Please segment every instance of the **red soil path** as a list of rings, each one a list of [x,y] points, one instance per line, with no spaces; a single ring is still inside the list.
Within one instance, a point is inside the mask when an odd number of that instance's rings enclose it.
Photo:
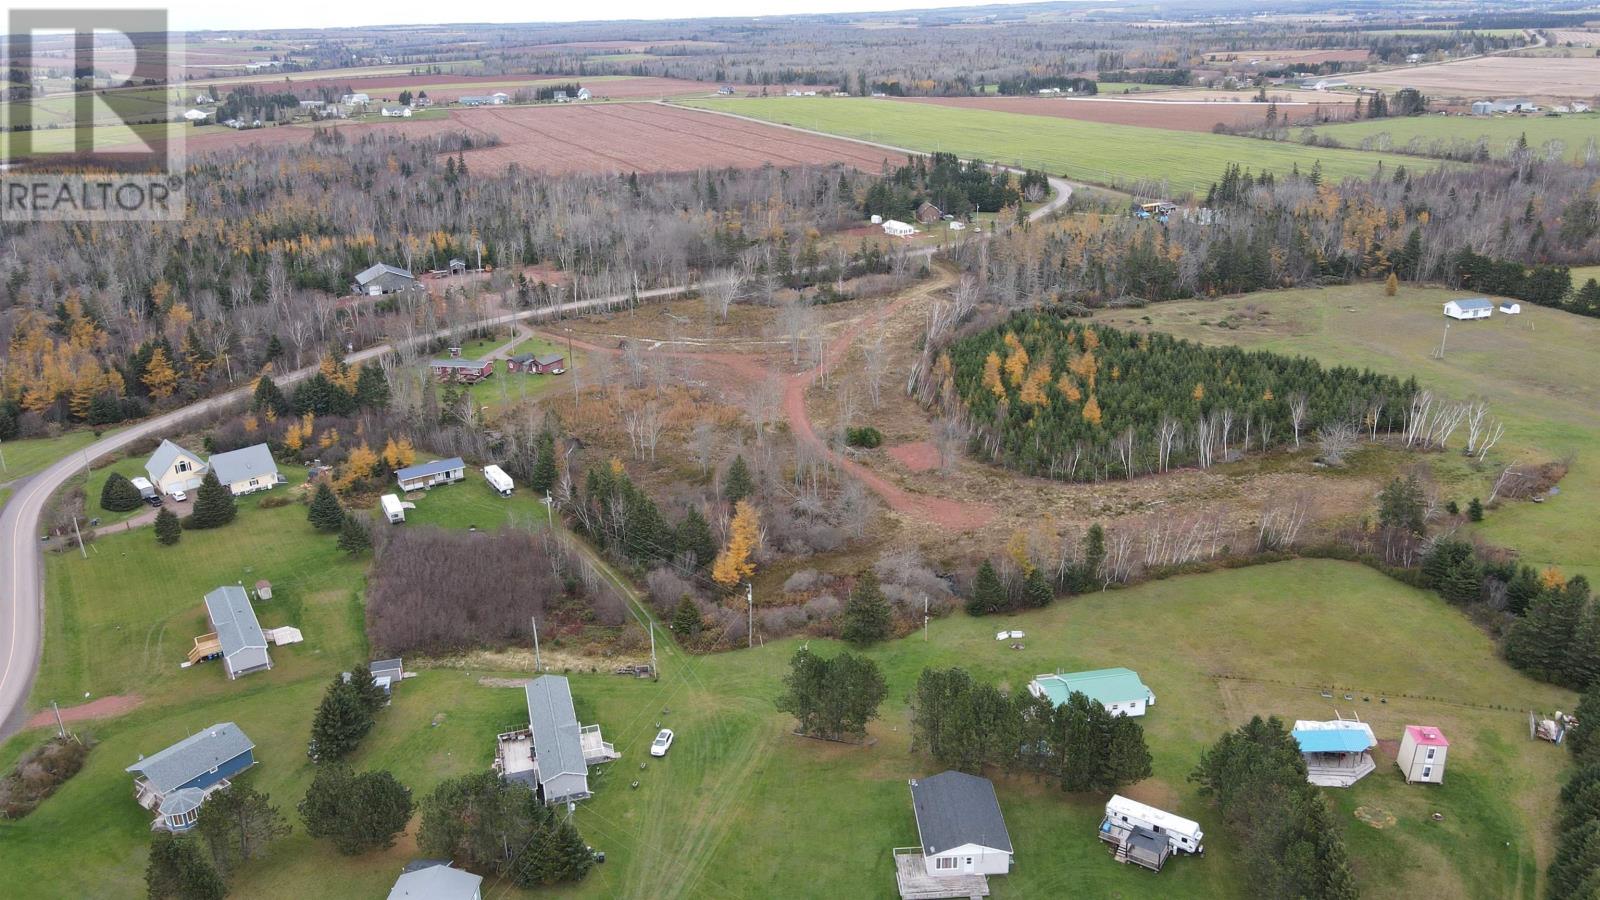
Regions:
[[[114,717],[131,711],[142,702],[142,698],[135,695],[113,695],[96,699],[87,703],[60,709],[61,719],[67,723]],[[29,729],[50,726],[56,723],[55,712],[46,708],[29,718],[25,726]]]
[[[924,472],[937,468],[939,464],[939,456],[937,448],[929,442],[913,442],[886,447],[887,454],[899,462],[912,472]]]
[[[947,98],[907,98],[902,101],[965,108],[976,108],[1020,114],[1046,116],[1102,123],[1185,131],[1208,132],[1219,122],[1234,125],[1264,123],[1270,104],[1243,102],[1174,102],[1127,100],[1030,97],[951,97]],[[1280,116],[1295,121],[1324,112],[1337,115],[1344,106],[1309,104],[1305,105],[1283,104],[1277,109]]]

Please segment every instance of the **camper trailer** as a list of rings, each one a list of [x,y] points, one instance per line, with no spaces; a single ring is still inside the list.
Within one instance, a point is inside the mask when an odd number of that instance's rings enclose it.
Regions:
[[[1134,863],[1158,871],[1173,852],[1203,853],[1203,833],[1198,823],[1115,794],[1106,805],[1104,818],[1100,826],[1100,838],[1115,848],[1117,861]]]
[[[512,494],[514,485],[512,479],[498,466],[492,464],[484,467],[483,472],[485,479],[494,490],[502,496],[508,497]]]
[[[396,494],[383,494],[380,499],[382,512],[389,523],[400,523],[406,520],[406,509],[415,509],[415,503],[402,501]]]

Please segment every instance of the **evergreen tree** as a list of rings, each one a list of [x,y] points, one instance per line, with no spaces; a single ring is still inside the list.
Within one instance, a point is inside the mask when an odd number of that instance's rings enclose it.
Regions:
[[[1083,540],[1082,561],[1075,566],[1069,574],[1072,583],[1069,587],[1073,593],[1082,593],[1091,590],[1096,583],[1106,557],[1105,533],[1103,527],[1096,522],[1086,530]]]
[[[393,846],[397,835],[404,830],[412,814],[413,806],[409,790],[385,770],[356,775],[342,762],[319,767],[305,797],[297,808],[309,835],[316,838],[330,838],[338,852],[353,855]]]
[[[840,635],[845,641],[859,647],[874,644],[888,639],[891,634],[891,609],[879,586],[876,576],[869,570],[860,575],[843,612]]]
[[[111,394],[97,394],[90,402],[86,420],[91,426],[100,426],[118,423],[128,418],[119,399]],[[0,411],[0,417],[5,414]]]
[[[966,605],[966,612],[972,616],[981,616],[1001,611],[1005,605],[1005,590],[996,571],[990,562],[986,558],[978,569],[975,577],[971,596]]]
[[[316,530],[326,533],[340,532],[346,516],[328,482],[324,480],[319,483],[308,511],[308,521]]]
[[[1542,589],[1537,573],[1529,566],[1523,565],[1518,567],[1516,572],[1507,584],[1507,608],[1513,615],[1522,616],[1531,602],[1538,596]]]
[[[269,844],[289,833],[290,828],[278,808],[271,804],[269,796],[245,782],[234,782],[227,788],[210,794],[199,809],[195,832],[202,838],[215,870],[225,877],[245,862],[263,856]]]
[[[675,609],[671,621],[671,629],[682,639],[697,637],[704,626],[703,617],[694,599],[685,593]]]
[[[1153,760],[1147,745],[1142,726],[1137,719],[1125,716],[1110,717],[1105,729],[1101,782],[1102,790],[1115,790],[1122,786],[1136,783],[1150,777],[1153,773]]]
[[[251,407],[254,412],[261,413],[270,412],[278,416],[287,416],[290,412],[290,404],[270,375],[263,374],[258,381],[253,395]]]
[[[371,536],[365,524],[357,517],[353,515],[348,515],[343,518],[340,528],[337,546],[351,556],[356,556],[370,552],[372,548]]]
[[[207,858],[206,853],[194,836],[160,831],[153,834],[145,877],[148,897],[152,900],[222,900],[227,892],[226,883]]]
[[[177,543],[181,539],[182,533],[181,523],[177,515],[168,509],[162,508],[157,514],[154,524],[154,531],[157,541],[163,545],[170,546]]]
[[[1481,522],[1484,517],[1484,508],[1479,498],[1473,497],[1468,506],[1468,516],[1470,521],[1477,522]]]
[[[373,714],[356,688],[341,675],[335,675],[313,719],[309,755],[319,762],[336,761],[345,757],[354,750],[373,725]]]
[[[581,880],[595,863],[593,853],[571,820],[564,817],[558,818],[551,814],[539,831],[538,838],[530,844],[525,852],[512,859],[508,874],[513,883],[524,888]]]
[[[558,473],[557,468],[554,435],[548,430],[541,433],[538,438],[536,455],[530,479],[530,487],[538,494],[548,493],[555,485]]]
[[[777,709],[795,716],[799,733],[833,739],[848,735],[864,735],[867,723],[878,716],[878,707],[887,692],[886,682],[876,663],[869,659],[845,652],[831,659],[823,658],[802,647],[791,659],[790,670],[784,680],[784,691],[776,700]]]
[[[134,487],[130,480],[119,472],[112,472],[108,477],[102,489],[100,500],[100,506],[107,511],[118,512],[130,511],[139,507],[143,499],[138,489]]]
[[[359,408],[373,410],[385,408],[388,404],[390,396],[389,385],[380,366],[368,363],[361,366],[355,388],[355,403]]]
[[[281,358],[285,352],[282,343],[277,335],[273,333],[270,337],[264,352],[263,358],[264,362],[271,362]]]
[[[754,483],[742,455],[737,455],[729,467],[724,479],[723,490],[723,497],[729,504],[735,504],[740,500],[747,498],[754,493]]]
[[[581,879],[593,864],[592,856],[571,822],[542,804],[533,792],[520,783],[505,781],[493,772],[484,771],[442,782],[421,804],[421,823],[417,845],[428,855],[459,860],[470,868],[503,876],[523,887]]]
[[[677,527],[674,539],[675,549],[679,555],[692,558],[694,568],[703,570],[709,566],[716,556],[717,544],[706,520],[697,507],[691,506]]]
[[[1536,678],[1564,684],[1569,667],[1570,647],[1574,635],[1580,630],[1588,600],[1587,582],[1581,576],[1572,580],[1579,583],[1576,590],[1570,582],[1565,586],[1546,589],[1530,602],[1524,615],[1514,622],[1506,637],[1503,652],[1508,662]]]
[[[1595,737],[1600,729],[1580,727],[1567,732],[1564,742],[1578,764],[1600,763],[1600,738]],[[1600,680],[1591,680],[1587,689],[1580,699],[1573,713],[1579,722],[1600,722]],[[1595,775],[1600,776],[1600,765],[1594,768]]]
[[[1385,527],[1399,528],[1416,535],[1424,534],[1426,528],[1424,518],[1425,507],[1421,487],[1415,475],[1409,475],[1404,480],[1397,478],[1390,481],[1380,493],[1379,524]]]
[[[362,664],[357,666],[350,672],[349,685],[363,707],[370,713],[374,714],[388,705],[390,701],[390,693],[376,682],[368,665]]]
[[[1030,569],[1024,580],[1023,591],[1023,600],[1028,607],[1041,608],[1048,606],[1054,599],[1054,592],[1048,580],[1041,569],[1036,567]]]
[[[208,470],[197,493],[192,514],[187,526],[194,529],[206,529],[220,527],[233,521],[237,514],[234,498],[231,491],[219,482],[214,472]]]

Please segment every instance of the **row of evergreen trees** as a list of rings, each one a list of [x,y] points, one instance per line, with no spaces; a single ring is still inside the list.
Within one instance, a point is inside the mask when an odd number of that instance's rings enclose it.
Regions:
[[[697,508],[691,506],[677,525],[669,523],[651,498],[635,485],[618,463],[608,466],[591,468],[587,474],[583,493],[579,500],[582,507],[574,516],[577,528],[602,547],[612,549],[635,562],[646,566],[661,562],[674,562],[685,571],[702,571],[712,564],[717,552],[717,544],[707,521]]]
[[[987,766],[1046,777],[1067,792],[1111,792],[1152,775],[1152,761],[1141,724],[1134,718],[1111,715],[1102,704],[1075,691],[1061,706],[1022,690],[1009,697],[990,684],[979,682],[961,668],[923,670],[910,697],[913,750],[924,750],[940,765],[976,774]]]
[[[1579,898],[1591,900],[1600,896],[1600,728],[1584,726],[1600,722],[1600,685],[1594,685],[1584,694],[1575,711],[1579,725],[1568,732],[1564,742],[1571,754],[1575,770],[1559,794],[1558,840],[1554,857],[1548,871],[1546,896],[1550,898]]]

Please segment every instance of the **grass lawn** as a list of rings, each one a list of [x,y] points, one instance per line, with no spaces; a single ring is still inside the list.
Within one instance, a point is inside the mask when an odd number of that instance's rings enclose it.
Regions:
[[[1303,173],[1320,161],[1325,178],[1367,177],[1381,162],[1390,167],[1402,164],[1417,168],[1416,159],[1350,150],[1331,150],[1205,133],[1185,133],[1179,137],[1162,130],[986,110],[849,98],[769,98],[686,101],[686,105],[708,108],[845,136],[926,151],[946,151],[970,158],[1040,169],[1070,178],[1119,188],[1147,179],[1165,179],[1175,192],[1204,192],[1233,161],[1257,172],[1268,170],[1287,175],[1296,164]]]
[[[97,439],[90,430],[69,431],[55,438],[34,438],[0,442],[0,456],[5,461],[0,467],[0,484],[29,475],[50,465],[71,453],[94,443]]]
[[[1155,85],[1143,83],[1115,82],[1102,81],[1097,83],[1097,90],[1100,95],[1163,91],[1183,90],[1183,86]]]
[[[1027,779],[997,777],[1000,799],[1017,852],[1017,871],[990,883],[996,897],[1231,897],[1239,895],[1235,845],[1186,779],[1204,745],[1254,713],[1323,718],[1331,714],[1320,685],[1357,693],[1351,705],[1387,739],[1409,721],[1436,724],[1453,740],[1447,783],[1437,787],[1406,786],[1386,755],[1378,771],[1349,791],[1331,791],[1349,835],[1352,859],[1367,897],[1404,897],[1426,885],[1447,896],[1534,897],[1536,855],[1548,852],[1547,816],[1566,754],[1526,738],[1524,709],[1566,707],[1571,694],[1528,681],[1498,663],[1489,639],[1435,598],[1348,563],[1303,561],[1183,578],[1059,603],[1049,609],[990,622],[958,616],[933,623],[927,644],[916,635],[868,651],[886,670],[889,696],[868,748],[795,739],[772,703],[795,641],[706,658],[689,658],[665,645],[660,683],[589,674],[572,675],[581,720],[598,722],[624,755],[617,765],[590,773],[597,796],[577,809],[580,830],[610,858],[580,885],[539,895],[598,897],[772,896],[775,884],[788,896],[894,897],[890,849],[916,842],[905,779],[932,772],[932,763],[908,752],[905,696],[922,667],[960,664],[1013,690],[1052,667],[1135,666],[1160,699],[1145,720],[1157,776],[1127,792],[1199,820],[1209,833],[1207,857],[1179,859],[1158,877],[1111,861],[1094,836],[1104,798],[1069,796]],[[0,825],[0,864],[17,883],[48,884],[61,896],[138,897],[149,826],[121,769],[136,758],[213,721],[235,720],[258,743],[256,781],[288,812],[312,778],[303,745],[324,679],[361,652],[352,614],[307,628],[307,644],[275,652],[276,669],[228,684],[214,666],[182,673],[190,685],[149,682],[164,700],[92,729],[101,742],[84,770],[29,819]],[[357,766],[390,768],[419,795],[447,777],[489,765],[493,733],[523,722],[521,692],[479,684],[483,672],[428,668],[403,684],[358,755]],[[297,831],[266,858],[240,872],[232,887],[239,897],[379,897],[414,850],[408,838],[393,850],[347,861]],[[675,727],[680,737],[670,756],[638,768],[658,723]],[[147,595],[171,573],[135,568],[121,590]],[[1358,805],[1393,813],[1397,826],[1377,832],[1352,817]],[[997,626],[1027,629],[1025,651],[992,639]],[[0,748],[1,762],[43,736],[33,731]],[[173,611],[148,602],[128,614],[155,618]],[[325,575],[348,586],[354,575],[346,563]],[[301,563],[325,563],[318,550],[302,547]],[[52,570],[94,565],[52,559]],[[517,895],[491,881],[485,895]]]
[[[1407,149],[1426,154],[1436,142],[1442,150],[1460,142],[1474,142],[1485,138],[1490,156],[1504,159],[1522,136],[1536,150],[1552,139],[1564,142],[1567,159],[1574,162],[1583,160],[1587,142],[1600,136],[1600,113],[1556,116],[1426,116],[1378,119],[1317,127],[1316,134],[1337,138],[1346,147],[1380,149]]]
[[[476,405],[493,412],[515,406],[526,400],[539,398],[559,388],[568,387],[576,366],[585,364],[582,352],[575,352],[572,359],[567,360],[567,373],[560,376],[507,371],[504,361],[498,362],[495,377],[469,386],[468,391]],[[532,353],[541,355],[552,353],[567,357],[567,346],[539,337],[531,337],[518,344],[509,355]]]
[[[428,525],[456,529],[475,527],[481,531],[494,531],[505,525],[524,528],[540,526],[549,520],[542,498],[525,485],[518,485],[511,497],[502,497],[486,483],[479,468],[469,467],[466,480],[455,484],[438,486],[426,491],[408,493],[404,498],[416,504],[416,509],[407,511],[406,525]],[[391,527],[380,519],[375,527]]]
[[[1413,375],[1437,393],[1455,399],[1484,397],[1508,428],[1486,466],[1471,464],[1456,452],[1428,457],[1446,488],[1462,505],[1473,496],[1487,497],[1499,464],[1573,458],[1559,495],[1541,504],[1514,502],[1492,511],[1474,530],[1493,543],[1518,550],[1529,564],[1558,565],[1567,573],[1600,578],[1600,522],[1592,513],[1600,497],[1600,465],[1590,452],[1600,433],[1600,321],[1527,304],[1520,316],[1456,323],[1450,328],[1445,360],[1430,358],[1444,332],[1443,302],[1461,293],[1439,289],[1403,287],[1396,298],[1385,297],[1380,284],[1289,290],[1219,300],[1156,304],[1142,310],[1101,313],[1110,324],[1151,328],[1212,344],[1226,343],[1312,356],[1325,363],[1367,367],[1402,377]],[[1245,322],[1238,315],[1249,306],[1269,313],[1258,325]],[[1235,329],[1217,326],[1222,319],[1241,323]]]
[[[1581,288],[1587,280],[1592,279],[1600,280],[1600,264],[1595,266],[1579,267],[1572,268],[1570,272],[1574,289]]]

